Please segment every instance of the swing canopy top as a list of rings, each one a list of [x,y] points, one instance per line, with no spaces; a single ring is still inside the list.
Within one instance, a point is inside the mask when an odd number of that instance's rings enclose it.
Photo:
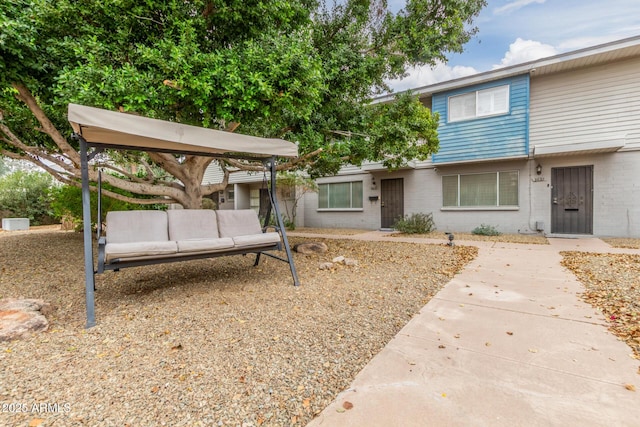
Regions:
[[[81,136],[91,146],[104,148],[200,155],[215,157],[245,158],[266,159],[274,156],[293,158],[298,156],[298,147],[293,143],[281,139],[256,137],[161,120],[74,104],[68,104],[68,119],[75,133]]]

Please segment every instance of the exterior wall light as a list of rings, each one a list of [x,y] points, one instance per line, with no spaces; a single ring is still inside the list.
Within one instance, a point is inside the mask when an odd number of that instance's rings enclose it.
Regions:
[[[542,167],[539,163],[536,168],[536,171],[537,175],[541,175],[542,171]]]

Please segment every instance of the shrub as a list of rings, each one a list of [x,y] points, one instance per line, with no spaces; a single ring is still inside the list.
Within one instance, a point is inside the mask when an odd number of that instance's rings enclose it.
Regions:
[[[31,224],[38,225],[51,222],[51,212],[50,206],[53,183],[53,179],[48,173],[40,172],[28,172],[20,170],[4,176],[0,179],[0,211],[2,211],[4,217],[18,217],[29,218]]]
[[[432,213],[425,214],[423,213],[413,213],[397,220],[394,224],[394,229],[407,234],[425,234],[435,230],[435,224],[433,220]]]
[[[483,224],[482,224],[478,227],[476,227],[473,231],[472,229],[472,234],[476,235],[491,236],[498,236],[502,234],[502,233],[498,231],[495,227],[489,225]]]
[[[83,217],[82,195],[82,191],[79,187],[65,185],[54,190],[52,197],[51,208],[54,216],[64,222],[73,223],[75,230],[81,230]],[[142,205],[129,203],[111,198],[103,194],[101,199],[102,221],[108,211],[144,209],[165,209],[166,205]],[[97,225],[97,193],[91,191],[90,195],[91,205],[91,218],[92,226]]]

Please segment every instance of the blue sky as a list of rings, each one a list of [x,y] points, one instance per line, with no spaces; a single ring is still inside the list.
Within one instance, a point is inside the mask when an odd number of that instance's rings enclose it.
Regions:
[[[486,7],[475,21],[479,31],[465,46],[465,52],[461,54],[450,54],[448,64],[439,64],[434,70],[427,67],[411,70],[408,77],[400,81],[391,82],[392,88],[397,91],[424,86],[501,67],[508,66],[633,36],[640,35],[640,0],[488,0]],[[388,2],[392,8],[394,4],[406,3],[398,0]]]

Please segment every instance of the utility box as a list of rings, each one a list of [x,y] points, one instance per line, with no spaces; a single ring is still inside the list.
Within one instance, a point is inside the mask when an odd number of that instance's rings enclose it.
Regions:
[[[29,218],[2,218],[2,229],[8,231],[25,230],[29,229],[30,222]]]
[[[536,231],[544,231],[545,226],[543,221],[536,221]]]

